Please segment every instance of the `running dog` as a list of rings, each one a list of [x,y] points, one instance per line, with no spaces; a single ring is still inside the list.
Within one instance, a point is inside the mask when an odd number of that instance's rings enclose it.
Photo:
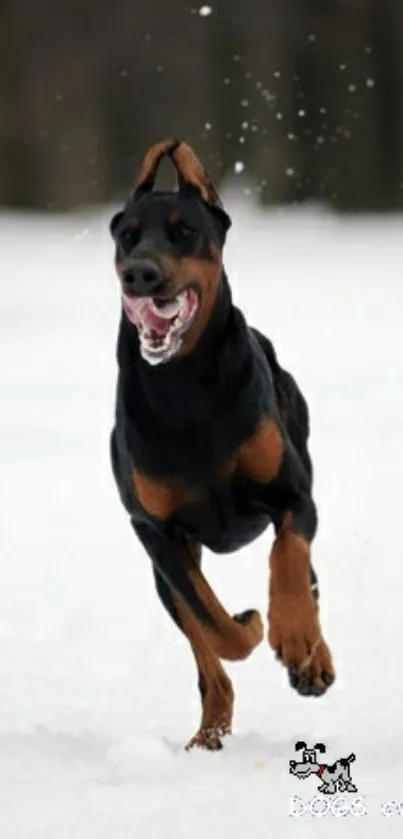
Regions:
[[[257,538],[273,523],[275,535],[269,558],[270,576],[268,615],[270,645],[288,672],[290,683],[302,696],[321,696],[336,678],[330,652],[322,635],[319,617],[317,579],[311,563],[311,546],[317,530],[317,511],[312,495],[312,466],[308,450],[309,420],[307,405],[292,376],[281,368],[270,340],[248,324],[240,310],[233,304],[229,282],[223,266],[223,249],[231,222],[208,175],[190,147],[182,142],[170,139],[149,148],[124,208],[113,217],[110,228],[115,245],[115,262],[122,304],[117,346],[118,373],[115,422],[111,437],[111,460],[118,491],[138,539],[151,560],[156,589],[165,608],[188,639],[196,661],[203,714],[199,730],[187,746],[221,749],[223,736],[231,732],[234,692],[220,660],[244,660],[263,639],[264,631],[260,613],[252,608],[230,617],[200,570],[202,545],[216,554],[234,552]],[[160,160],[168,155],[177,170],[178,186],[173,192],[153,190]]]

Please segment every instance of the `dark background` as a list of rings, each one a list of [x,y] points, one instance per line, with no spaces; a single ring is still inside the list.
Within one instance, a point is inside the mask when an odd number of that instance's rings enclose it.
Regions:
[[[213,0],[210,14],[200,14],[200,3],[167,0],[0,0],[0,205],[58,211],[101,202],[121,200],[148,145],[172,135],[190,142],[217,183],[234,174],[235,163],[242,162],[245,170],[238,177],[263,204],[280,204],[313,200],[341,210],[393,210],[403,206],[403,0]]]

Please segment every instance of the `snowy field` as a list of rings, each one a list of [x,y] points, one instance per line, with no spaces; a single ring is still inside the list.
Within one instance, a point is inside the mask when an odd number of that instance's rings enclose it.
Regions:
[[[149,562],[136,542],[109,473],[108,446],[115,386],[115,344],[119,303],[107,225],[110,213],[51,220],[4,214],[0,217],[0,541],[0,839],[131,839],[145,837],[264,839],[314,835],[374,836],[402,834],[403,815],[386,818],[380,812],[386,801],[403,802],[403,687],[401,642],[403,627],[402,475],[403,471],[403,219],[342,220],[318,211],[262,214],[231,198],[234,224],[225,255],[235,299],[253,323],[273,338],[282,364],[294,372],[310,402],[316,494],[321,520],[313,558],[321,583],[323,627],[334,654],[339,680],[323,699],[303,699],[289,689],[285,674],[264,642],[245,663],[226,665],[237,692],[235,735],[221,754],[186,753],[180,748],[199,726],[199,703],[193,659],[187,643],[167,616],[154,593]],[[290,798],[299,796],[308,802],[316,793],[318,778],[300,782],[287,772],[297,739],[326,742],[328,763],[355,751],[352,775],[369,813],[362,817],[289,817]],[[205,572],[231,613],[254,606],[266,613],[267,562],[272,532],[236,556],[205,556]]]

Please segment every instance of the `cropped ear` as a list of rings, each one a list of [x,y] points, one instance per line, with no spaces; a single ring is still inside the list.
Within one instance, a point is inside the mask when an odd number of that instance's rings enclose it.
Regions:
[[[203,201],[212,207],[223,209],[222,203],[214,186],[207,173],[190,146],[185,143],[181,142],[169,153],[177,170],[178,176],[179,188],[182,189],[188,184],[195,187]]]
[[[144,158],[133,187],[132,198],[136,199],[141,195],[152,190],[154,186],[159,166],[163,157],[169,155],[176,169],[178,178],[178,187],[181,192],[191,189],[196,190],[199,196],[215,213],[223,228],[224,237],[231,224],[229,217],[225,212],[217,191],[207,173],[190,146],[178,140],[170,139],[155,144],[149,149]]]
[[[163,157],[167,155],[171,155],[180,143],[178,140],[170,139],[155,144],[150,147],[143,160],[133,188],[132,197],[137,198],[142,194],[150,191],[153,189],[159,166]]]

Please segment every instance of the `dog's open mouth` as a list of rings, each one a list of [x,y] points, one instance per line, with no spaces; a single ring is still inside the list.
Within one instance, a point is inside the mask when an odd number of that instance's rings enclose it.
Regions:
[[[305,768],[299,767],[291,767],[291,774],[295,774],[298,778],[303,779],[304,779],[313,773],[311,773],[311,768],[309,765]]]
[[[189,328],[199,308],[199,298],[197,292],[190,287],[168,300],[156,297],[131,297],[123,293],[122,298],[124,309],[129,320],[137,327],[140,341],[140,350],[143,358],[149,363],[155,365],[166,361],[178,352],[182,344],[184,334]]]

